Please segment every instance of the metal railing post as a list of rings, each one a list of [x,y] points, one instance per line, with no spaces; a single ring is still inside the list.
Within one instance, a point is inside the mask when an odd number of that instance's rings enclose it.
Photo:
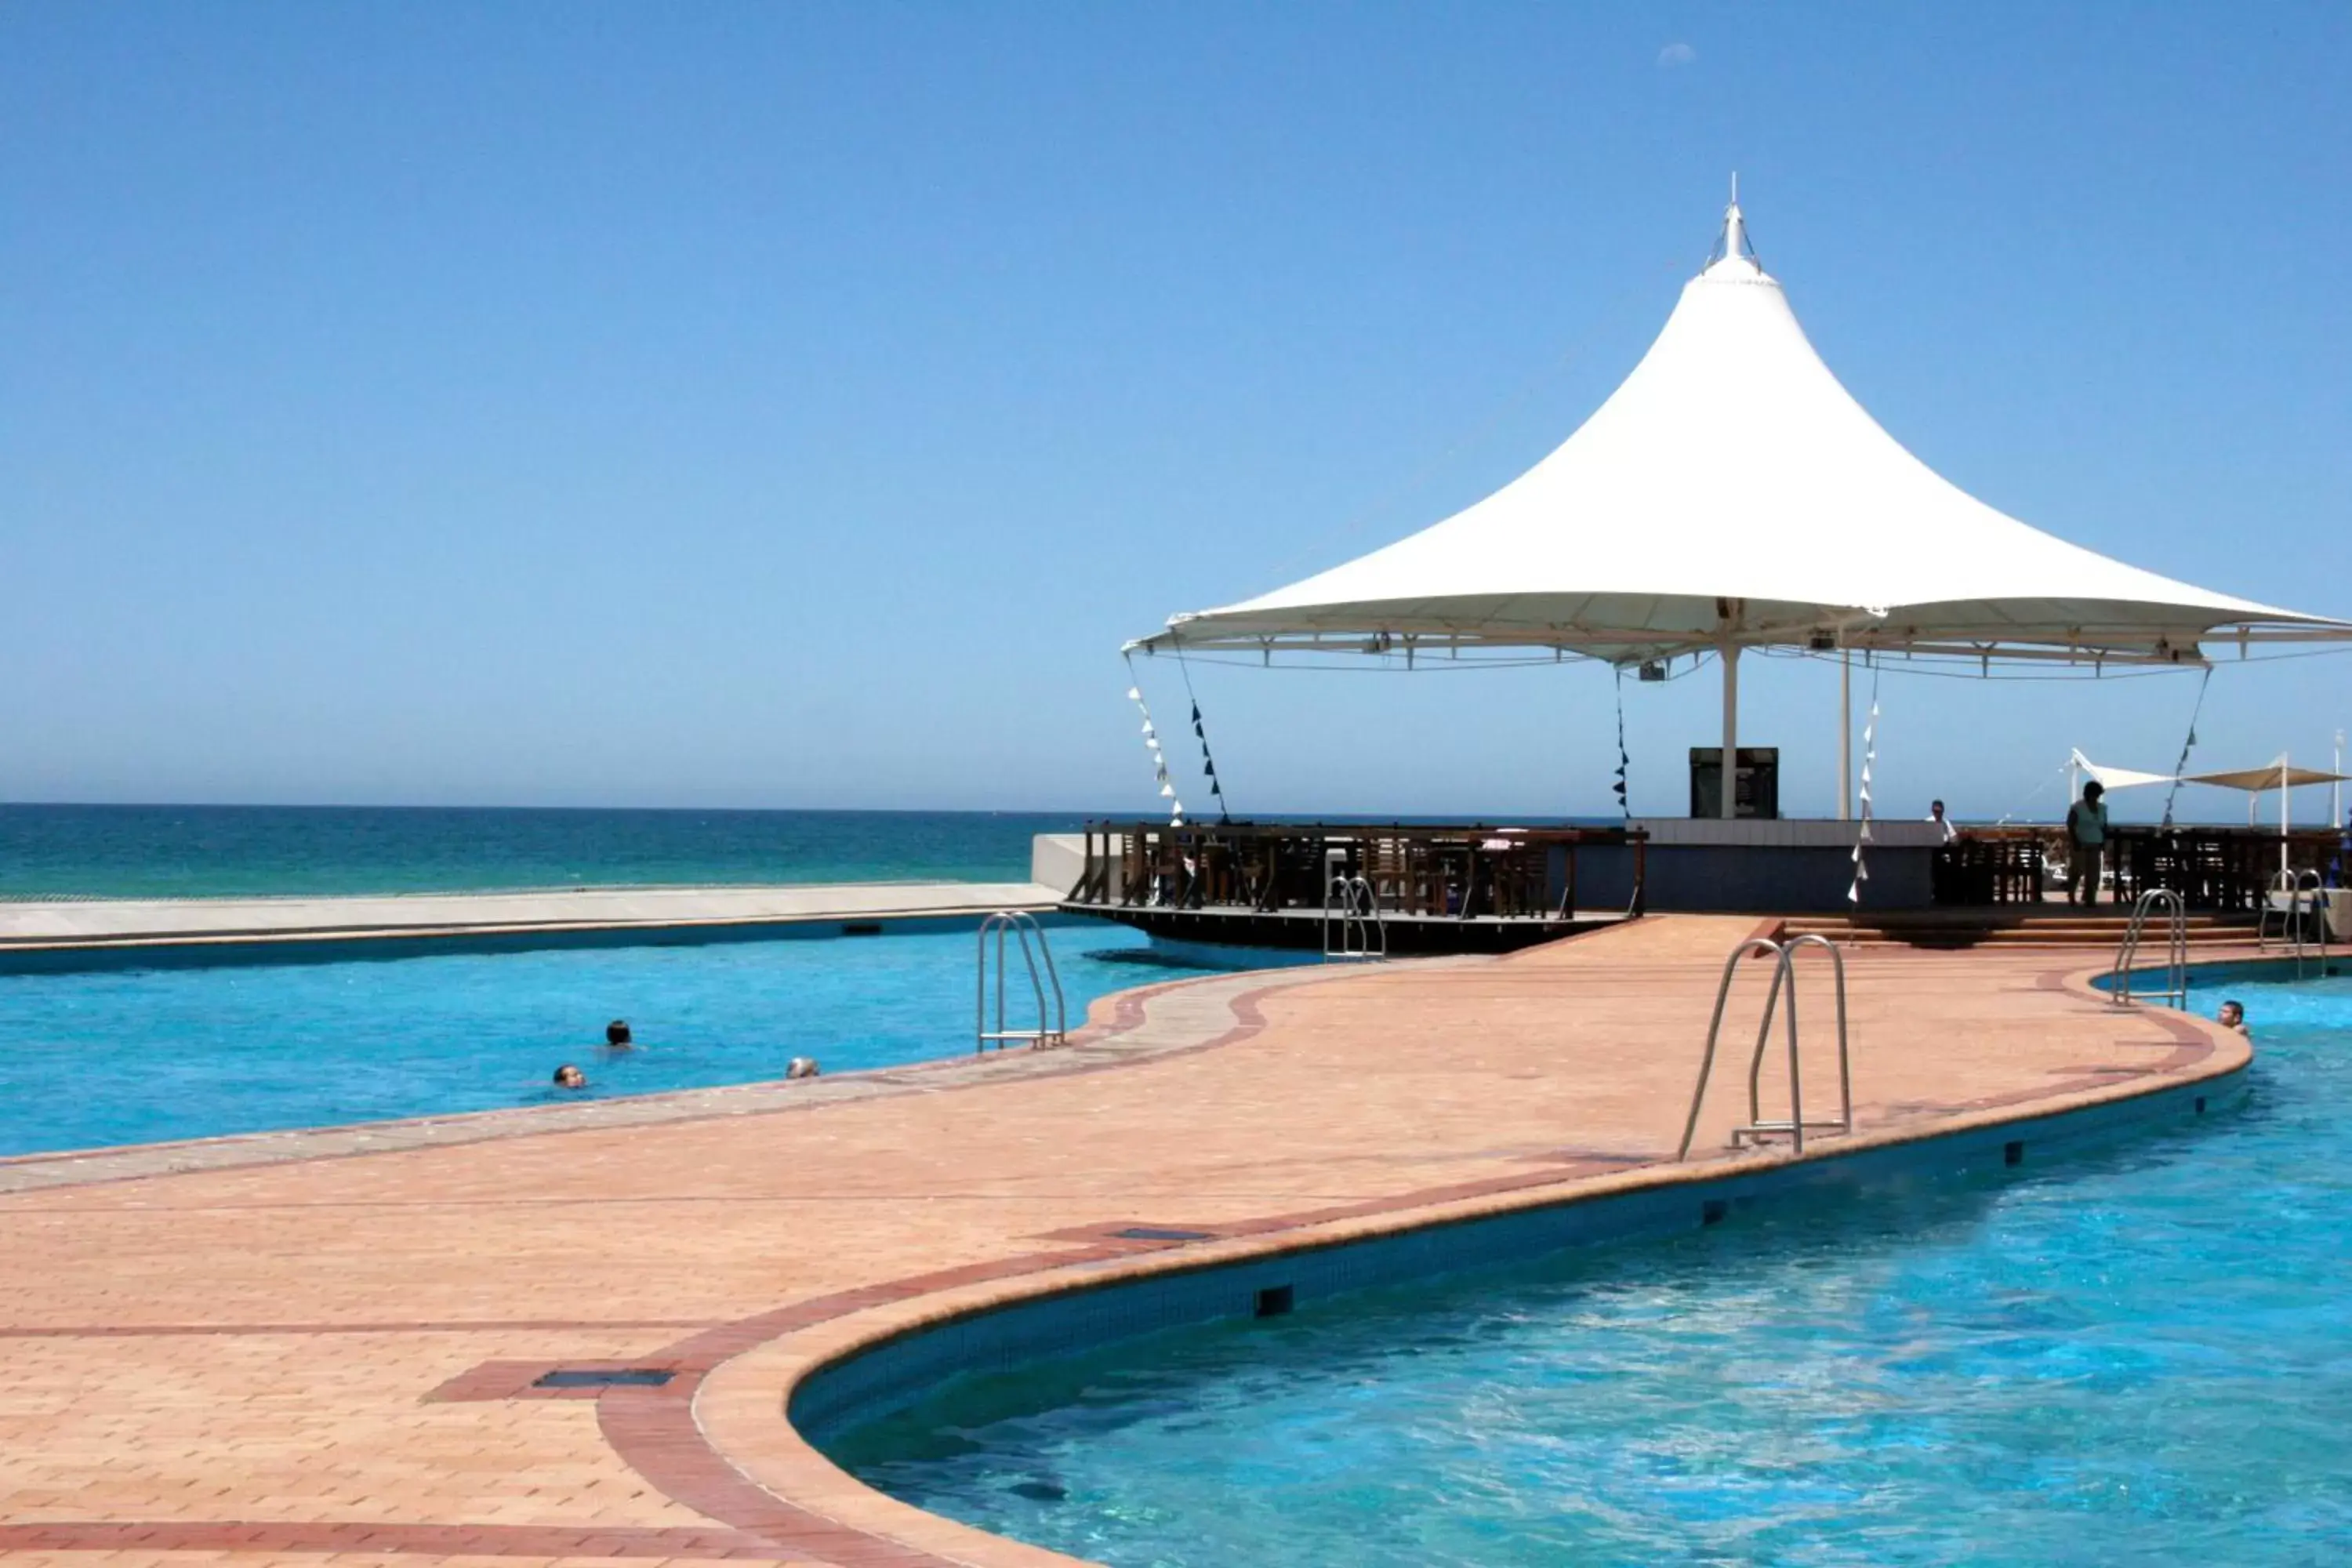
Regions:
[[[1792,1016],[1795,990],[1793,962],[1796,950],[1802,945],[1818,945],[1828,952],[1832,962],[1841,1095],[1841,1118],[1837,1130],[1851,1134],[1853,1125],[1845,976],[1842,953],[1834,943],[1820,934],[1805,933],[1786,943],[1781,962],[1790,969],[1790,990]],[[1792,1101],[1792,1114],[1801,1121],[1801,1110]]]
[[[1684,1131],[1677,1150],[1676,1160],[1686,1158],[1696,1127],[1717,1054],[1719,1033],[1738,963],[1752,952],[1770,953],[1777,959],[1782,950],[1778,943],[1763,937],[1750,937],[1742,942],[1727,958],[1720,981],[1701,1064]]]
[[[2187,916],[2185,901],[2177,890],[2160,887],[2145,889],[2135,900],[2111,972],[2110,995],[2116,1005],[2130,1005],[2134,1000],[2131,980],[2133,968],[2151,912],[2161,908],[2166,913],[2167,942],[2164,989],[2156,994],[2173,1006],[2187,1007]]]
[[[1350,903],[1358,906],[1360,912],[1359,925],[1365,956],[1376,961],[1384,961],[1388,955],[1386,933],[1376,889],[1367,878],[1360,875],[1352,878],[1349,886]]]
[[[1733,1145],[1783,1131],[1791,1136],[1793,1153],[1802,1154],[1807,1130],[1851,1134],[1854,1126],[1846,987],[1842,952],[1828,938],[1808,932],[1781,944],[1761,937],[1749,937],[1737,947],[1727,961],[1709,1028],[1707,1040],[1676,1159],[1687,1158],[1712,1072],[1731,984],[1740,961],[1751,953],[1770,953],[1775,959],[1773,977],[1767,994],[1749,1070],[1749,1123],[1733,1130]],[[1794,957],[1799,947],[1819,946],[1829,952],[1833,971],[1841,1110],[1837,1121],[1806,1121],[1803,1110],[1801,1045]],[[1789,1050],[1790,1110],[1787,1121],[1765,1121],[1760,1109],[1760,1071],[1784,988],[1788,1003],[1784,1031]]]
[[[1034,916],[1024,911],[1000,911],[984,918],[977,932],[975,1053],[982,1053],[992,1044],[1000,1047],[1017,1039],[1040,1047],[1066,1042],[1066,1002],[1051,953],[1049,940]],[[1030,981],[1037,1016],[1035,1029],[1014,1030],[1008,1026],[1007,972],[1008,935],[1017,942]],[[996,941],[994,1030],[989,1028],[989,944],[992,934]],[[1046,1000],[1049,984],[1053,1001],[1050,1027]]]

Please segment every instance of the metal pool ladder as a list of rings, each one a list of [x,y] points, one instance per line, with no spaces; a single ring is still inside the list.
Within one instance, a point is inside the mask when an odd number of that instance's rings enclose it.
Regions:
[[[1065,998],[1045,931],[1034,915],[1022,911],[1001,911],[989,915],[979,926],[975,1054],[1015,1041],[1040,1047],[1063,1045],[1066,1038]],[[1036,1008],[1036,1027],[1031,1030],[1007,1027],[1008,940],[1017,941]],[[994,1029],[990,1029],[991,935],[994,935]],[[1049,987],[1052,1004],[1051,1025],[1048,1028],[1047,997]]]
[[[1324,955],[1326,961],[1383,961],[1387,956],[1386,933],[1377,894],[1370,881],[1361,875],[1344,876],[1334,873],[1327,879],[1323,922]]]
[[[1732,1132],[1734,1148],[1780,1133],[1790,1135],[1793,1152],[1801,1154],[1807,1131],[1850,1134],[1853,1127],[1845,981],[1842,954],[1833,942],[1820,935],[1807,932],[1782,943],[1761,937],[1749,937],[1734,950],[1725,965],[1690,1109],[1676,1156],[1677,1160],[1687,1158],[1711,1074],[1730,988],[1739,963],[1751,953],[1769,953],[1775,961],[1773,977],[1764,1005],[1748,1076],[1750,1121]],[[1841,1115],[1834,1122],[1804,1121],[1800,1064],[1796,973],[1792,963],[1798,948],[1816,945],[1830,954],[1834,973]],[[1787,1121],[1765,1121],[1760,1109],[1760,1073],[1775,1016],[1784,987],[1788,1000],[1785,1026],[1790,1082],[1790,1114]]]
[[[2324,881],[2315,870],[2293,871],[2283,868],[2271,879],[2258,920],[2258,945],[2266,950],[2272,945],[2271,922],[2273,913],[2279,917],[2279,937],[2295,959],[2297,979],[2301,978],[2305,959],[2315,954],[2321,974],[2326,973],[2328,909]],[[2318,934],[2315,944],[2310,938],[2311,922],[2316,919]]]
[[[2184,900],[2179,892],[2164,888],[2145,889],[2136,900],[2111,972],[2110,995],[2117,1006],[2133,1004],[2132,970],[2151,914],[2161,909],[2167,913],[2167,955],[2163,988],[2148,994],[2151,998],[2185,1011],[2187,1005],[2187,917]]]

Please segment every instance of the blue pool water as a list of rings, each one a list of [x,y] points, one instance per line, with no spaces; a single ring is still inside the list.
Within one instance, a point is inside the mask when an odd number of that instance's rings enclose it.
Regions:
[[[588,1073],[593,1097],[774,1079],[793,1055],[814,1056],[827,1073],[926,1059],[972,1049],[975,942],[969,931],[939,933],[436,955],[335,962],[0,973],[0,1155],[498,1108],[577,1098],[551,1088],[553,1067],[571,1060]],[[1051,932],[1074,1029],[1096,996],[1171,977],[1139,932],[1089,922]],[[639,1048],[610,1055],[601,1046],[607,1020],[628,1019]],[[1284,962],[1284,956],[1235,951],[1234,967]]]
[[[2352,980],[2285,986],[2241,982],[2261,1049],[2245,1108],[2179,1132],[2145,1135],[2046,1172],[1763,1207],[1678,1242],[1586,1251],[1493,1274],[1348,1298],[1277,1320],[1171,1332],[1032,1373],[950,1385],[929,1403],[849,1435],[835,1453],[866,1480],[919,1505],[1069,1553],[1119,1565],[1741,1564],[2174,1564],[2248,1568],[2352,1562]]]

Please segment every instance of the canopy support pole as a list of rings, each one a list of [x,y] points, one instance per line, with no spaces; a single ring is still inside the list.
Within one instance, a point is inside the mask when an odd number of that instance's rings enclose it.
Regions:
[[[2290,770],[2286,753],[2281,752],[2280,792],[2281,807],[2280,828],[2280,868],[2283,873],[2289,869],[2290,797],[2289,793]]]
[[[1740,650],[1737,643],[1727,637],[1720,646],[1720,657],[1723,668],[1723,718],[1721,780],[1719,818],[1731,821],[1736,816],[1736,795],[1738,738],[1738,664]]]
[[[1851,763],[1851,700],[1850,651],[1842,647],[1840,651],[1840,729],[1838,747],[1839,795],[1837,818],[1840,822],[1850,820],[1852,795]]]

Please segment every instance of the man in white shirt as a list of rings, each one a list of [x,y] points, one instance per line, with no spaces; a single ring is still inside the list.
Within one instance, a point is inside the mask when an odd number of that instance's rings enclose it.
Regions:
[[[1932,802],[1929,820],[1940,826],[1942,844],[1949,845],[1958,838],[1958,826],[1947,817],[1944,802],[1939,799]]]

